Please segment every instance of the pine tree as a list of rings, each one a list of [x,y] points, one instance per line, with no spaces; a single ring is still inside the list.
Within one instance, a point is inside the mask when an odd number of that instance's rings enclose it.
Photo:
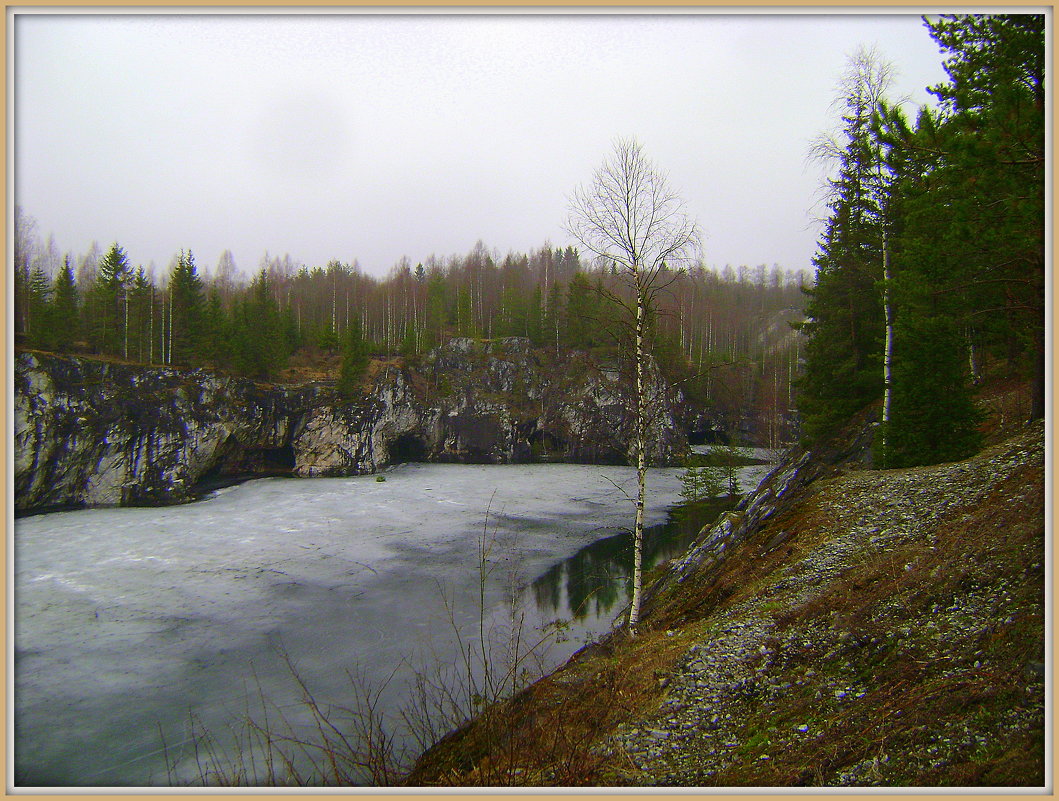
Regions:
[[[963,357],[963,342],[956,324],[949,316],[905,313],[897,319],[895,348],[902,356],[895,362],[893,414],[888,426],[886,464],[890,467],[903,467],[959,460],[973,455],[980,447],[981,437],[976,426],[980,417],[974,405],[967,376],[967,362]]]
[[[75,343],[80,337],[80,325],[78,292],[69,255],[67,255],[61,268],[56,276],[53,286],[54,302],[52,313],[52,337],[51,346],[56,350],[62,352],[70,351]]]
[[[601,324],[599,296],[595,292],[589,278],[583,272],[576,272],[569,281],[564,312],[565,316],[565,343],[572,348],[590,348],[598,343],[598,332]]]
[[[356,398],[359,393],[359,384],[369,363],[370,355],[370,347],[362,335],[359,323],[355,319],[344,333],[341,350],[342,356],[339,375],[336,385],[338,392],[346,398]]]
[[[198,276],[193,254],[190,250],[181,252],[170,276],[170,364],[192,365],[199,362],[203,329],[203,318],[204,304],[202,279]]]
[[[985,344],[1017,366],[1023,358],[1033,378],[1032,418],[1044,416],[1045,362],[1045,167],[1044,16],[1040,14],[1004,14],[996,15],[945,15],[926,24],[945,55],[945,65],[950,81],[931,90],[942,103],[937,143],[944,156],[932,175],[935,210],[946,209],[933,219],[936,256],[947,263],[949,276],[946,289],[981,321],[987,314],[990,325],[978,327]]]
[[[131,268],[125,252],[116,241],[98,264],[95,282],[90,291],[86,309],[91,343],[101,353],[118,356],[124,354],[126,342],[125,320],[126,316],[127,288],[131,275]]]
[[[143,363],[151,362],[153,346],[152,337],[155,311],[153,305],[154,287],[141,264],[136,270],[132,277],[128,290],[130,300],[129,307],[129,356]]]
[[[288,355],[284,337],[281,314],[272,292],[272,283],[266,269],[262,269],[252,282],[246,297],[234,310],[232,325],[232,360],[237,371],[256,378],[270,379],[285,366]]]
[[[42,266],[38,263],[31,271],[28,290],[28,308],[27,333],[29,342],[38,347],[47,348],[51,346],[51,331],[52,327],[50,298],[52,293],[51,284]]]
[[[838,141],[825,140],[817,145],[818,154],[837,161],[837,176],[830,180],[830,214],[814,261],[818,279],[809,294],[803,331],[808,337],[805,372],[801,380],[799,407],[803,416],[803,437],[809,441],[831,430],[869,402],[881,396],[885,387],[883,357],[888,319],[882,291],[888,257],[886,187],[880,169],[881,157],[872,124],[890,79],[890,70],[874,53],[864,52],[855,55],[843,80],[842,134]]]

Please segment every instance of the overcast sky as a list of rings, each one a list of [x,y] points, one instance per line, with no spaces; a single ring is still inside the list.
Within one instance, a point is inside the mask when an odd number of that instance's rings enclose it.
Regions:
[[[95,239],[103,249],[118,240],[135,264],[166,266],[180,248],[192,248],[200,267],[211,267],[227,247],[244,273],[254,272],[266,250],[314,267],[336,258],[382,276],[405,254],[411,261],[468,252],[479,239],[502,254],[571,243],[562,228],[570,194],[598,167],[618,137],[636,137],[678,190],[705,232],[705,263],[809,268],[819,229],[812,221],[821,174],[805,160],[810,141],[833,122],[829,108],[839,75],[857,46],[873,46],[899,70],[893,95],[930,103],[925,87],[945,80],[939,52],[918,15],[696,15],[280,15],[144,16],[19,14],[15,20],[15,201],[64,252],[83,254]]]

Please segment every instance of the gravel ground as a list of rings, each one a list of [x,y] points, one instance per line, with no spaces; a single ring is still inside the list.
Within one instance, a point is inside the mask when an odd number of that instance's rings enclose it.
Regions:
[[[864,667],[876,659],[914,659],[923,665],[922,681],[952,688],[988,680],[992,664],[982,644],[991,632],[1006,630],[1027,614],[1025,582],[1043,584],[1043,544],[1026,555],[1025,571],[999,571],[975,580],[975,560],[988,559],[989,546],[938,555],[939,533],[946,527],[973,524],[971,509],[1008,491],[1011,505],[1026,501],[1013,478],[1044,462],[1043,426],[1039,426],[966,462],[897,471],[856,471],[813,485],[822,526],[813,530],[810,544],[772,572],[751,599],[719,608],[711,617],[708,632],[689,645],[671,674],[660,679],[666,692],[656,712],[623,724],[596,751],[626,765],[629,784],[693,786],[724,783],[727,769],[755,760],[764,764],[816,741],[824,745],[833,722],[880,710],[875,675]],[[884,745],[853,764],[805,765],[804,782],[842,786],[904,783],[910,775],[927,776],[1044,727],[1043,630],[1041,655],[1023,664],[1020,702],[999,711],[963,716],[942,715],[918,727],[914,746],[889,753]],[[898,591],[857,612],[859,624],[847,627],[833,603],[821,613],[784,619],[784,614],[833,596],[866,569],[892,571]],[[967,573],[956,591],[926,604],[921,600],[929,584],[958,569]],[[762,554],[790,534],[766,531]],[[676,629],[669,636],[688,636]]]

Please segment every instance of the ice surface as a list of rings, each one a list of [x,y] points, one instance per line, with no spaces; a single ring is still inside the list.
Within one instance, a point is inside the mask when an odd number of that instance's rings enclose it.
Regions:
[[[745,454],[751,458],[764,460],[768,462],[775,462],[783,452],[785,448],[761,448],[736,446],[737,450],[741,453]],[[705,455],[722,446],[709,444],[691,446],[690,450],[694,453],[701,455]]]
[[[228,728],[261,692],[285,709],[297,710],[299,696],[277,648],[284,648],[321,698],[342,701],[349,669],[367,670],[369,677],[384,677],[410,655],[438,649],[436,635],[447,628],[446,597],[460,626],[477,621],[476,553],[484,531],[494,546],[488,601],[493,610],[502,604],[506,575],[525,583],[594,540],[630,528],[636,477],[631,468],[571,465],[485,466],[408,464],[386,471],[384,483],[371,476],[342,479],[262,479],[223,490],[204,500],[182,506],[74,511],[20,519],[15,525],[15,781],[17,785],[136,785],[169,782],[161,744],[185,770],[191,719],[213,732]],[[647,523],[660,523],[678,499],[680,469],[650,470]]]

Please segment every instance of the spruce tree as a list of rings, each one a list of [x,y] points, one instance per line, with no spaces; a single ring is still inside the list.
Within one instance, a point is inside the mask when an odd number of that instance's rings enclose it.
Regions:
[[[125,343],[125,314],[126,292],[131,273],[131,268],[125,252],[116,241],[99,262],[95,282],[90,291],[87,308],[87,321],[90,327],[89,332],[92,345],[101,353],[115,356],[123,354]]]
[[[543,313],[541,337],[544,345],[553,346],[557,349],[563,337],[564,330],[563,321],[565,317],[563,306],[563,285],[555,281],[548,290],[546,307]]]
[[[143,267],[139,266],[133,276],[129,287],[130,307],[129,323],[130,331],[130,357],[134,356],[140,362],[147,363],[151,361],[153,348],[152,335],[154,323],[153,319],[154,313],[153,302],[154,288]]]
[[[909,312],[898,317],[895,348],[901,357],[895,361],[893,414],[887,428],[886,466],[903,467],[959,460],[973,455],[980,446],[981,438],[976,425],[980,418],[974,405],[967,376],[967,362],[963,355],[963,342],[957,325],[950,316]]]
[[[27,324],[28,341],[36,347],[47,348],[52,347],[51,336],[53,325],[50,300],[52,292],[51,284],[42,266],[37,263],[30,273],[28,297],[29,309]]]
[[[945,16],[927,25],[947,56],[946,67],[952,81],[932,89],[942,102],[939,110],[921,109],[915,126],[909,126],[897,109],[884,107],[875,127],[896,177],[888,199],[900,224],[895,232],[895,279],[889,283],[897,303],[893,414],[884,429],[883,463],[894,467],[965,458],[979,446],[978,413],[972,402],[971,348],[991,350],[995,357],[1016,363],[1020,350],[1033,358],[1034,388],[1031,418],[1043,410],[1043,35],[1039,15]]]
[[[808,337],[799,406],[803,416],[803,437],[809,441],[831,430],[869,402],[881,396],[884,388],[883,359],[886,324],[882,289],[887,255],[885,189],[880,170],[880,153],[871,126],[889,80],[889,68],[870,52],[855,55],[843,80],[841,137],[836,141],[826,140],[818,146],[818,152],[837,161],[837,174],[829,181],[830,211],[816,257],[817,281],[809,294],[803,331]]]
[[[886,200],[897,223],[893,232],[893,277],[887,282],[895,313],[891,408],[875,445],[881,466],[894,467],[927,464],[969,456],[977,446],[977,415],[971,397],[966,341],[959,333],[967,326],[967,308],[957,292],[952,292],[954,267],[938,246],[937,229],[953,221],[951,204],[943,203],[936,178],[943,161],[938,144],[938,119],[929,108],[921,109],[915,126],[910,126],[900,109],[884,105],[875,124],[889,167],[895,177]]]
[[[54,302],[52,316],[52,347],[61,352],[69,352],[80,337],[80,325],[78,292],[69,255],[66,255],[62,269],[58,272],[53,285]]]
[[[360,382],[369,363],[370,357],[370,347],[364,338],[358,321],[354,319],[344,333],[341,350],[342,355],[339,376],[335,387],[341,395],[350,399],[358,396]]]
[[[931,177],[935,188],[933,208],[939,212],[932,221],[936,256],[947,264],[947,288],[977,320],[991,323],[978,328],[988,347],[1017,366],[1024,365],[1033,379],[1032,418],[1044,415],[1045,295],[1045,55],[1044,16],[1040,14],[1001,14],[997,15],[945,15],[926,24],[945,55],[945,68],[950,80],[931,89],[942,103],[937,145],[944,155]]]
[[[534,346],[540,346],[546,344],[544,322],[543,301],[541,288],[539,284],[535,284],[527,312],[527,335]]]
[[[600,326],[599,310],[599,298],[587,276],[581,272],[576,272],[571,278],[567,287],[565,310],[565,343],[572,348],[589,348],[599,343],[598,330]]]
[[[252,282],[246,297],[234,310],[232,325],[232,360],[237,371],[256,378],[269,379],[284,368],[289,353],[286,347],[280,311],[273,295],[272,283],[266,270],[262,269]]]
[[[202,359],[214,366],[225,366],[229,360],[231,345],[229,335],[229,328],[219,288],[215,283],[208,292],[203,315],[203,346],[201,352]]]
[[[193,255],[190,250],[186,252],[181,251],[170,277],[171,317],[170,321],[171,355],[170,363],[186,365],[197,364],[199,360],[203,331],[203,318],[204,305],[202,280],[198,275]]]
[[[447,312],[447,289],[444,275],[439,271],[432,271],[427,280],[426,323],[424,332],[423,349],[428,350],[444,341],[444,335]]]

